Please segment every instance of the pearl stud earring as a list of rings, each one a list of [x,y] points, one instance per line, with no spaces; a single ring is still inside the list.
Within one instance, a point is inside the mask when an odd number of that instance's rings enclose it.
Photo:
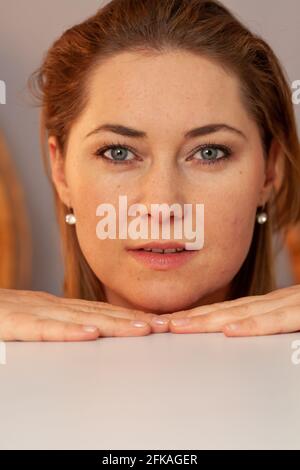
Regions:
[[[264,224],[268,219],[268,215],[266,211],[264,209],[265,205],[264,205],[262,210],[256,215],[256,219],[259,224]]]
[[[65,219],[66,223],[70,225],[75,225],[76,223],[76,217],[74,213],[70,212],[71,213],[66,214]]]

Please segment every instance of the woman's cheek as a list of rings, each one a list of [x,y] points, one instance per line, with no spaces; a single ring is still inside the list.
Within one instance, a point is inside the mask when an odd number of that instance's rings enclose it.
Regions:
[[[229,271],[234,275],[242,264],[246,257],[250,247],[254,229],[258,189],[257,180],[249,178],[236,179],[232,178],[220,185],[215,197],[208,199],[204,209],[204,248],[206,247],[213,262],[222,266],[226,265]],[[251,191],[245,191],[246,187],[251,188]],[[230,187],[227,181],[231,181]]]
[[[101,218],[97,215],[97,209],[100,204],[111,204],[115,207],[114,200],[117,196],[112,193],[112,187],[108,188],[107,184],[100,178],[95,179],[95,176],[91,176],[85,175],[83,170],[82,178],[75,178],[71,181],[74,183],[70,185],[72,205],[77,218],[77,222],[75,227],[80,246],[83,252],[88,259],[95,258],[101,251],[105,251],[105,243],[110,240],[100,240],[97,236],[96,228],[98,223]]]

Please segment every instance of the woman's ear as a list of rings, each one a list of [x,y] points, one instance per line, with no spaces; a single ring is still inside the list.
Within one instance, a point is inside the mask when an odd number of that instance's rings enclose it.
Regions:
[[[48,146],[50,158],[51,174],[53,183],[61,200],[66,206],[71,207],[70,194],[69,188],[66,180],[65,169],[65,161],[61,153],[58,145],[57,140],[53,135],[48,138]]]
[[[266,160],[265,171],[265,178],[264,185],[261,192],[261,200],[260,205],[264,206],[263,205],[267,203],[271,196],[273,191],[277,191],[281,184],[282,174],[283,153],[282,148],[278,141],[273,138],[270,148],[268,156]]]

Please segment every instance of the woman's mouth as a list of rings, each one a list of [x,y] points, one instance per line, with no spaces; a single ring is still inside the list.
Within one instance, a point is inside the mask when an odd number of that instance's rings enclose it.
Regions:
[[[162,270],[166,270],[174,268],[178,268],[190,260],[196,254],[198,250],[187,250],[183,247],[167,248],[161,248],[155,247],[151,248],[145,246],[144,248],[132,249],[128,249],[128,252],[134,259],[148,267],[154,269]]]

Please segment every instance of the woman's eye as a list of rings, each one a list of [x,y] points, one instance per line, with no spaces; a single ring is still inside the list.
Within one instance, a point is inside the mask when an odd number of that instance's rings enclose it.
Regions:
[[[223,160],[227,158],[231,155],[231,151],[228,147],[219,145],[205,145],[200,148],[194,155],[200,152],[201,158],[194,158],[199,161],[200,159],[201,163],[207,164],[211,164],[218,163]]]
[[[111,163],[118,163],[116,164],[123,163],[130,163],[133,159],[134,161],[134,156],[130,158],[128,158],[128,154],[132,153],[129,148],[118,145],[111,145],[100,148],[94,154],[99,157],[99,156],[105,159]]]
[[[135,159],[135,154],[129,147],[118,144],[107,144],[97,150],[94,155],[103,159],[109,163],[116,164],[132,164]],[[232,153],[231,149],[229,147],[222,145],[210,144],[201,145],[196,152],[194,152],[192,156],[196,160],[202,164],[214,164],[223,162],[225,159],[229,158]],[[197,154],[201,154],[200,158],[194,157]],[[187,159],[189,160],[192,158],[190,157]]]

